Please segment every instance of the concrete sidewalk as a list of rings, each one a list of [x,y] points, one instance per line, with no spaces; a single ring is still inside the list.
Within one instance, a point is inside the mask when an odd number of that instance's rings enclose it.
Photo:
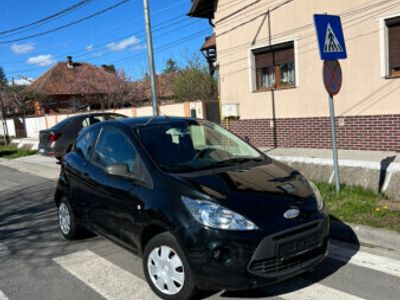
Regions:
[[[20,158],[10,160],[6,159],[0,159],[0,165],[15,169],[21,172],[28,173],[37,176],[55,180],[58,179],[60,172],[60,166],[55,158],[44,157],[39,155],[31,155],[33,156],[28,156]]]
[[[339,150],[338,154],[339,158],[340,178],[342,183],[350,185],[359,185],[373,190],[377,192],[381,192],[386,194],[395,200],[400,200],[400,153],[392,152],[359,151],[345,150]],[[279,148],[271,149],[263,148],[261,150],[271,157],[283,162],[298,170],[309,179],[316,181],[333,183],[334,179],[332,153],[331,149],[314,149],[292,148]]]
[[[38,138],[21,138],[19,139],[15,138],[11,140],[10,144],[13,145],[17,146],[17,148],[22,148],[30,150],[38,150],[39,142]]]

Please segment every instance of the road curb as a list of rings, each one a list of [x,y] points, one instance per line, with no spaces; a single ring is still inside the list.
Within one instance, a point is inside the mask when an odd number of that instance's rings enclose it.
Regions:
[[[360,243],[367,244],[373,246],[384,248],[393,250],[400,249],[400,234],[396,232],[388,230],[362,225],[349,223],[345,223],[335,220],[331,220],[330,225],[331,223],[330,231],[331,237],[336,239],[341,240],[352,243]]]

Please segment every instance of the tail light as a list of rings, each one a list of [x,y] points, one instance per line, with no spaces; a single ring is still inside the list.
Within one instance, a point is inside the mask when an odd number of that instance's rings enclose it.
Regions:
[[[49,142],[53,142],[57,141],[60,136],[60,134],[52,133],[51,132],[48,136],[48,140]]]

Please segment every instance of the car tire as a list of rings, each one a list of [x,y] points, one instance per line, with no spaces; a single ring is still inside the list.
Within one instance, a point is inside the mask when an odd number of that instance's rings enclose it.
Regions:
[[[145,246],[143,260],[143,268],[146,279],[151,288],[156,295],[163,299],[172,300],[185,300],[192,299],[197,294],[197,290],[194,277],[188,263],[187,259],[174,236],[168,232],[164,232],[152,238]]]
[[[83,237],[84,231],[78,224],[78,222],[74,214],[70,204],[67,198],[63,197],[60,202],[57,209],[57,213],[59,226],[59,229],[63,237],[68,240],[74,240]]]

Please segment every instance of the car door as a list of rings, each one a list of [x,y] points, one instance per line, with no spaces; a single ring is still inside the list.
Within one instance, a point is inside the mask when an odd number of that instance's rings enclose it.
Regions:
[[[146,172],[134,146],[128,135],[118,128],[106,124],[102,129],[98,140],[93,152],[92,159],[92,163],[98,169],[92,174],[91,178],[97,188],[94,191],[91,203],[91,221],[98,230],[112,239],[122,244],[135,250],[137,246],[138,225],[140,216],[140,210],[143,206],[144,200],[142,199],[143,189],[146,189],[143,176]],[[125,177],[108,175],[106,169],[109,165],[123,163],[128,165],[129,173],[133,177]]]
[[[86,130],[79,135],[71,153],[69,153],[67,158],[63,161],[63,168],[66,174],[69,184],[70,195],[69,199],[77,217],[81,220],[87,223],[88,219],[88,206],[90,198],[93,196],[92,190],[95,189],[93,181],[91,181],[89,174],[94,172],[93,167],[90,161],[91,154],[98,136],[99,128],[94,127]]]

